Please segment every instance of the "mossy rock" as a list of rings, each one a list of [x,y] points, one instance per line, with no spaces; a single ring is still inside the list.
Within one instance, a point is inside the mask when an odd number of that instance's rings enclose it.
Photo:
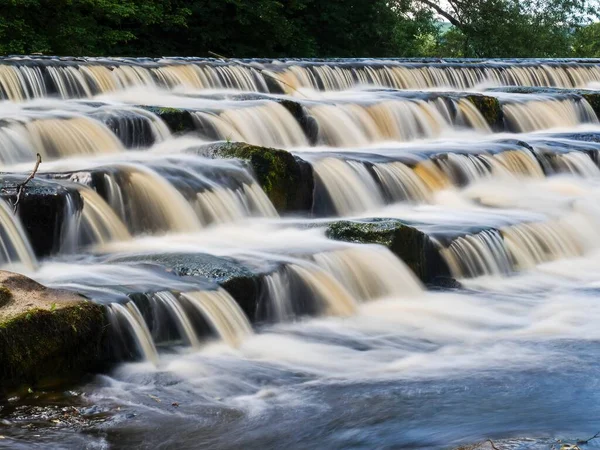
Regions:
[[[196,127],[192,114],[187,109],[165,107],[143,106],[139,106],[157,115],[160,119],[164,121],[173,134],[181,134],[195,131]]]
[[[0,381],[4,390],[26,384],[30,386],[45,380],[66,377],[72,378],[90,371],[98,370],[103,366],[106,325],[104,308],[72,293],[49,289],[24,276],[0,271],[0,283],[4,294],[10,294],[9,302],[0,307]]]
[[[501,105],[499,101],[496,97],[477,94],[470,94],[465,97],[477,108],[491,128],[495,131],[501,131],[503,128],[503,121],[504,117]]]
[[[308,163],[296,157],[285,150],[262,147],[237,142],[235,143],[220,143],[208,146],[202,151],[209,156],[224,158],[237,158],[248,161],[253,170],[260,185],[279,212],[308,212],[312,208],[314,184],[312,169]]]
[[[441,285],[445,287],[453,287],[459,284],[451,278],[449,269],[431,238],[416,228],[402,223],[394,218],[368,221],[337,221],[328,225],[326,233],[329,238],[348,242],[371,244],[379,244],[385,246],[406,263],[411,270],[426,284]]]

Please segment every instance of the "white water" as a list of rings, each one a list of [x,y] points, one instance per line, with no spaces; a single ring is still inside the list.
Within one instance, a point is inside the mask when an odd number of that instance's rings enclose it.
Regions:
[[[192,62],[116,63],[113,71],[92,61],[88,64],[45,67],[60,98],[103,96],[101,107],[62,100],[26,101],[49,92],[38,66],[0,66],[1,94],[22,104],[1,104],[0,157],[10,170],[27,173],[37,150],[44,156],[38,177],[50,177],[74,192],[65,198],[59,255],[43,256],[38,266],[27,231],[3,204],[0,228],[4,267],[24,272],[47,285],[82,292],[107,306],[113,340],[128,360],[138,357],[154,364],[121,364],[86,387],[89,400],[138,415],[133,430],[112,408],[101,435],[158,446],[234,443],[237,447],[301,446],[319,448],[452,446],[493,436],[535,435],[541,430],[570,429],[597,416],[593,339],[597,339],[600,225],[597,119],[588,103],[559,96],[501,96],[508,132],[494,134],[474,105],[454,95],[383,92],[365,89],[365,85],[403,88],[476,87],[481,84],[584,86],[600,79],[597,67],[590,63],[433,65],[381,62],[353,66],[315,63],[257,63],[301,89],[292,93],[317,131],[314,136],[278,101],[292,96],[273,95],[245,100],[233,90],[268,91],[263,74],[250,66]],[[281,218],[253,173],[240,161],[214,161],[198,156],[198,146],[220,139],[284,148],[312,164],[316,182],[314,207]],[[335,242],[325,237],[325,226],[337,217],[414,226],[431,238],[429,252],[439,252],[453,276],[468,288],[430,292],[385,245]],[[130,105],[186,108],[193,112],[201,138],[172,136],[158,117]],[[429,270],[428,262],[417,257],[409,261],[420,270]],[[376,241],[386,245],[391,237],[383,234]],[[120,118],[121,133],[109,119]],[[418,247],[421,241],[394,243]],[[148,120],[129,120],[129,112]],[[314,92],[355,88],[349,92]],[[144,90],[127,90],[127,86],[145,86]]]

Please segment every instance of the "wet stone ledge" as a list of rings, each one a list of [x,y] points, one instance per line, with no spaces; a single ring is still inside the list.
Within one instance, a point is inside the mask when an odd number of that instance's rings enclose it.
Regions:
[[[419,230],[396,219],[370,219],[368,220],[343,220],[330,223],[327,227],[326,234],[329,238],[342,241],[366,244],[377,244],[385,246],[404,262],[423,283],[430,285],[448,287],[459,287],[458,282],[451,277],[448,266],[440,254],[436,244],[428,235]]]
[[[247,161],[254,173],[259,184],[271,201],[279,213],[302,212],[308,212],[312,209],[314,184],[312,168],[310,164],[284,150],[256,146],[244,143],[236,143],[220,142],[193,150],[202,155],[215,158],[236,158]]]

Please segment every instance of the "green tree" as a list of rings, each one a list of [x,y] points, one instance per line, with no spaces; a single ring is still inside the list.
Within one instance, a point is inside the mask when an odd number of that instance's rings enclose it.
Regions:
[[[593,6],[598,2],[585,0],[447,0],[447,7],[442,7],[436,0],[415,0],[416,3],[442,16],[455,27],[445,41],[452,42],[453,53],[459,53],[456,44],[462,45],[461,56],[472,57],[545,57],[568,56],[571,50],[572,31],[598,13]]]
[[[574,35],[573,42],[573,54],[577,57],[600,57],[600,23],[597,22],[577,29]]]

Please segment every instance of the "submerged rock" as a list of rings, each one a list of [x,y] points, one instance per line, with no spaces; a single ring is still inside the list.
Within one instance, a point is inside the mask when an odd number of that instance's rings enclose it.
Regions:
[[[311,211],[313,200],[314,180],[311,165],[284,150],[256,146],[244,143],[230,143],[223,142],[209,145],[199,150],[202,154],[210,157],[231,158],[237,158],[248,161],[254,172],[258,182],[276,208],[281,213],[288,212]]]
[[[262,320],[262,312],[260,311],[262,295],[262,286],[261,281],[263,276],[273,272],[277,269],[276,265],[267,261],[260,261],[260,266],[255,266],[237,261],[233,258],[221,257],[203,253],[155,253],[114,257],[110,259],[111,262],[126,263],[141,263],[157,265],[180,277],[189,277],[194,278],[196,284],[204,284],[206,288],[219,286],[226,290],[236,301],[240,307],[251,321]]]
[[[396,219],[378,219],[374,220],[362,221],[357,220],[349,221],[337,221],[329,224],[327,228],[326,233],[329,238],[348,242],[384,245],[408,265],[411,270],[425,283],[447,287],[455,287],[459,286],[458,282],[451,277],[449,269],[431,238],[417,228],[407,225]]]
[[[103,350],[106,320],[103,308],[73,293],[47,288],[24,276],[0,270],[0,292],[2,299],[0,310],[0,381],[4,389],[24,384],[34,384],[47,379],[66,376],[73,377],[99,368],[103,363]]]

